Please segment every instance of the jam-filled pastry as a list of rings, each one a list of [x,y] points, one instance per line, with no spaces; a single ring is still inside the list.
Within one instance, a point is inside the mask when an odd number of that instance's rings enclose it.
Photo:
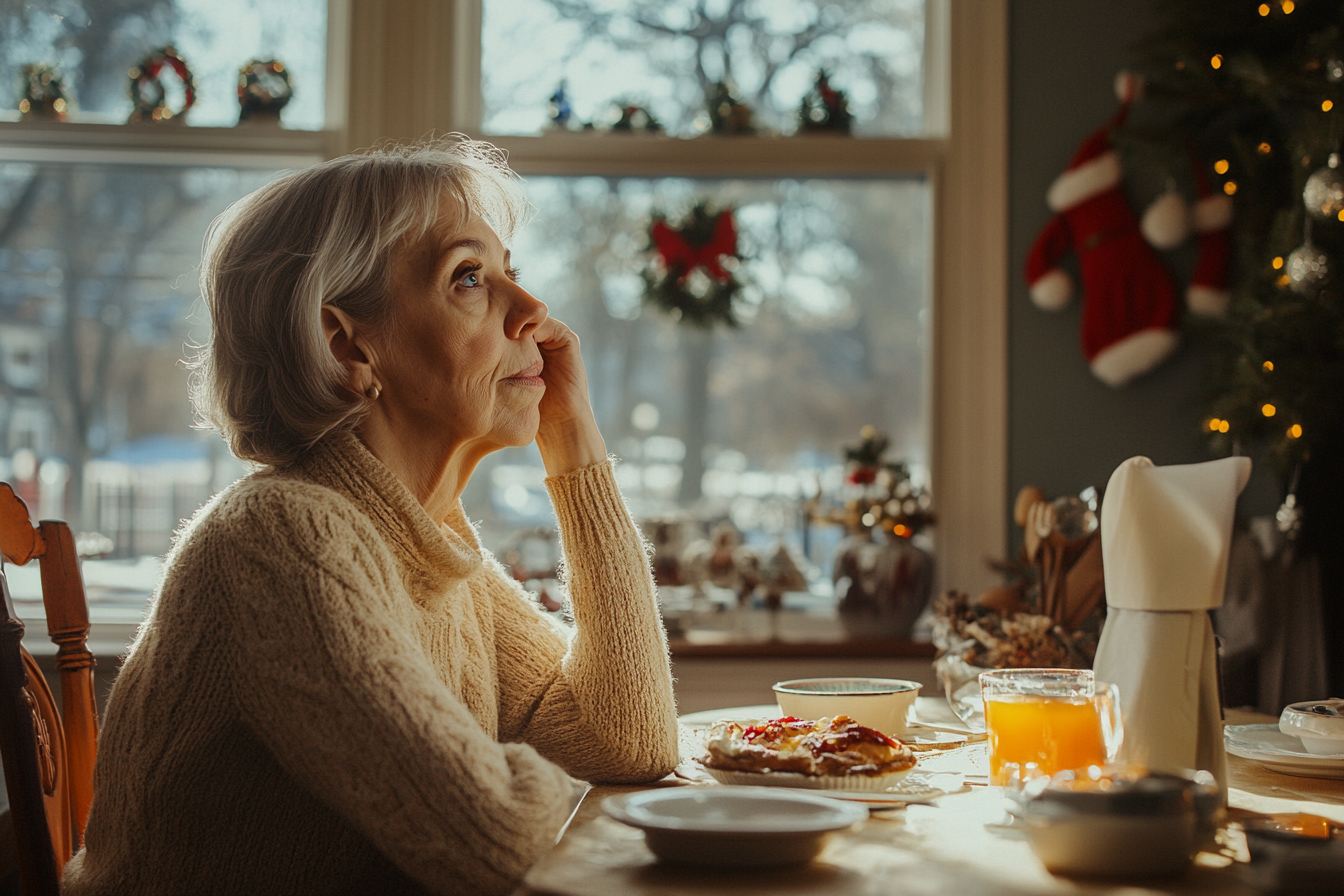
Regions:
[[[830,719],[824,718],[814,722],[790,717],[747,724],[739,722],[717,722],[708,730],[706,755],[699,761],[706,767],[723,771],[766,772],[788,772],[812,776],[861,776],[874,777],[907,771],[916,764],[916,757],[905,744],[874,729],[859,724],[844,714]]]

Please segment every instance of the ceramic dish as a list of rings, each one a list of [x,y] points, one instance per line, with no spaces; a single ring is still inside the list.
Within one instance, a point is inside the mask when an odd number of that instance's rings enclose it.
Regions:
[[[1299,738],[1283,734],[1276,724],[1225,726],[1226,751],[1236,756],[1254,761],[1274,771],[1294,776],[1336,779],[1344,779],[1344,753],[1329,755],[1308,753]]]
[[[827,833],[845,829],[866,818],[869,810],[863,805],[800,792],[750,787],[679,787],[650,790],[608,797],[601,808],[611,818],[644,831],[647,845],[656,856],[668,861],[721,866],[753,866],[803,864],[821,852]]]
[[[912,771],[914,767],[878,776],[847,775],[817,776],[775,771],[753,772],[715,769],[705,766],[704,770],[718,782],[724,785],[782,787],[809,790],[881,793],[895,786]]]
[[[784,715],[811,720],[846,715],[863,725],[892,736],[904,735],[913,719],[915,702],[921,687],[920,683],[907,680],[871,678],[814,678],[778,682],[772,687]]]
[[[1299,738],[1308,752],[1321,755],[1332,755],[1344,753],[1344,714],[1344,700],[1333,698],[1326,700],[1310,701],[1288,705],[1282,712],[1279,723],[1279,730],[1287,735]]]

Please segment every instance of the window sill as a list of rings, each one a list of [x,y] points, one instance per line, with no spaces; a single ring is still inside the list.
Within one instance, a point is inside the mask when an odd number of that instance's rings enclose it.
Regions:
[[[146,124],[142,125],[60,122],[0,122],[0,162],[34,162],[154,164],[279,168],[315,163],[327,157],[339,137],[338,132],[287,130],[268,123],[229,128],[194,127],[171,124]]]

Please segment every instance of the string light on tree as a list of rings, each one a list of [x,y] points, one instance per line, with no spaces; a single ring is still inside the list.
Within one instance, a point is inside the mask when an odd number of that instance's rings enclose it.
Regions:
[[[1266,417],[1273,417],[1277,412],[1276,406],[1270,403],[1265,403],[1261,408],[1261,413]]]
[[[1267,373],[1274,371],[1275,367],[1274,362],[1266,360],[1262,365],[1262,370]]]

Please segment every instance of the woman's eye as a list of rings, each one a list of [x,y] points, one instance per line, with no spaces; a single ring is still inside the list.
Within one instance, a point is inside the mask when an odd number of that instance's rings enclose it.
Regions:
[[[473,288],[481,286],[479,275],[479,268],[475,269],[471,269],[459,276],[458,281],[460,284],[469,288]]]

